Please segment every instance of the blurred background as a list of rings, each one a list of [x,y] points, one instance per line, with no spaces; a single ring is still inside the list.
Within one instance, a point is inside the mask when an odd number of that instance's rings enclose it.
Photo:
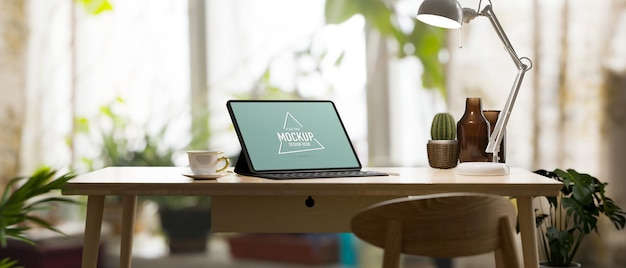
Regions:
[[[111,165],[186,165],[185,149],[222,149],[228,156],[237,157],[240,148],[224,104],[230,99],[329,99],[335,102],[364,166],[428,166],[425,149],[433,115],[447,110],[460,120],[468,97],[481,97],[483,109],[502,109],[517,71],[487,19],[478,18],[458,30],[445,30],[427,26],[413,19],[422,0],[206,0],[75,0],[0,0],[0,180],[3,187],[10,178],[30,173],[42,164],[80,174]],[[528,170],[568,168],[591,174],[610,184],[607,191],[621,207],[626,207],[626,181],[620,168],[626,161],[622,154],[626,143],[626,1],[539,0],[493,1],[493,8],[518,55],[532,59],[533,67],[526,75],[508,125],[506,135],[506,162]],[[579,254],[588,267],[626,267],[626,234],[603,227],[600,236],[590,235]],[[60,209],[55,216],[59,222],[80,222],[84,215],[75,209]],[[154,232],[159,228],[148,216],[143,231]],[[480,0],[459,0],[462,6],[477,9]]]

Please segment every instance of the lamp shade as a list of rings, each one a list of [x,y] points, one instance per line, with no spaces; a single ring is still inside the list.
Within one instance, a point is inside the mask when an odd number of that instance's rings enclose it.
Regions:
[[[443,28],[454,29],[460,28],[463,18],[463,13],[461,5],[455,0],[425,0],[419,8],[416,18],[421,21],[427,24]]]

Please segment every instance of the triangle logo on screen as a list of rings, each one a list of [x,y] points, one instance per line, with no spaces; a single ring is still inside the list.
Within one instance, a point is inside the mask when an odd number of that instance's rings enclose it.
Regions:
[[[285,118],[282,132],[276,132],[280,143],[278,154],[282,154],[299,153],[317,150],[322,150],[326,148],[315,138],[314,132],[306,129],[294,116],[287,112]]]

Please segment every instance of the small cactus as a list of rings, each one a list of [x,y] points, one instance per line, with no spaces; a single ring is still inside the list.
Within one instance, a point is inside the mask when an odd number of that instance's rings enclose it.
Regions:
[[[431,127],[431,136],[432,140],[452,140],[456,139],[456,123],[453,116],[449,113],[439,113],[434,116]]]

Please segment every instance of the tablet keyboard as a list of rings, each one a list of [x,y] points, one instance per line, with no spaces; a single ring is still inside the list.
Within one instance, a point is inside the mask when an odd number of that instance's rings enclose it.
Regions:
[[[255,176],[272,179],[279,179],[277,180],[286,179],[294,179],[317,178],[326,178],[349,177],[355,177],[378,176],[388,176],[389,174],[383,172],[375,171],[322,171],[320,172],[306,172],[284,173],[275,173],[257,174],[253,175]]]

